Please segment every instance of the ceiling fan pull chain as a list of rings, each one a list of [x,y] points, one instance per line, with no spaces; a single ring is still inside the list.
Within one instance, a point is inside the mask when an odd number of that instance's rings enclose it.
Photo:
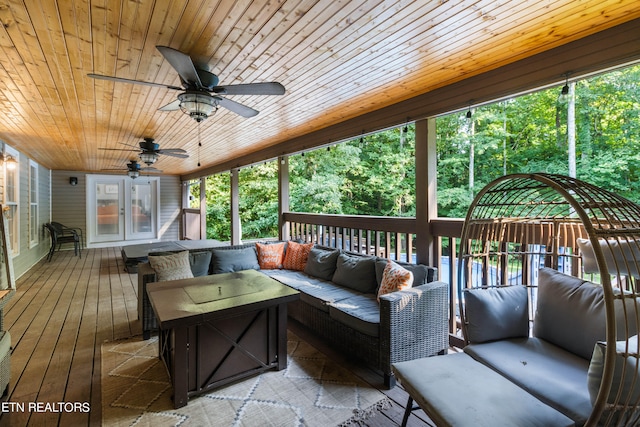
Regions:
[[[198,122],[197,125],[198,143],[198,161],[197,166],[199,167],[201,166],[200,159],[200,153],[202,144],[201,143],[201,132],[200,125],[201,127],[201,122]]]

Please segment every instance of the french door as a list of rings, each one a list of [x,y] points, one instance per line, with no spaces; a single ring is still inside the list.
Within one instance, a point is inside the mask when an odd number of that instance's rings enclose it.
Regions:
[[[134,180],[127,176],[99,175],[87,175],[87,235],[89,244],[148,239],[156,239],[158,234],[159,188],[159,177],[140,177]]]

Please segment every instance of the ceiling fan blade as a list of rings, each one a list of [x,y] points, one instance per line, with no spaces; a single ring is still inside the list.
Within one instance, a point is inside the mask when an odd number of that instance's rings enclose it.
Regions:
[[[183,81],[197,88],[202,88],[202,84],[192,60],[191,57],[184,53],[172,48],[165,46],[155,46],[178,73]]]
[[[158,173],[162,173],[163,171],[158,169],[154,167],[143,167],[145,168],[140,168],[140,171],[143,172],[149,172]]]
[[[264,82],[260,83],[253,83],[222,86],[217,86],[212,89],[212,92],[227,95],[282,95],[285,93],[285,89],[283,85],[277,82]]]
[[[98,148],[98,150],[115,151],[125,151],[134,152],[138,152],[141,150],[137,149],[127,149],[109,148]]]
[[[177,90],[183,90],[183,88],[175,86],[137,80],[102,75],[89,73],[87,76],[95,79],[106,80],[125,83],[146,85],[155,87],[159,87],[172,89]]]
[[[218,100],[219,105],[229,110],[246,118],[254,117],[260,113],[254,109],[234,101],[227,99],[228,98],[219,97],[219,102]]]
[[[179,148],[170,148],[166,149],[161,149],[157,151],[157,152],[161,154],[174,153],[178,154],[183,153],[187,153],[187,151],[183,149]]]
[[[176,100],[158,109],[160,111],[172,111],[179,110],[180,108],[180,101],[178,100]]]
[[[158,153],[159,154],[165,155],[170,157],[183,158],[187,158],[190,156],[187,154],[176,152],[166,152],[163,150],[159,150]]]

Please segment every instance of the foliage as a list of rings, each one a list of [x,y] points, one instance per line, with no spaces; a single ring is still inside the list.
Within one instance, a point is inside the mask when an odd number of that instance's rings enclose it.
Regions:
[[[470,119],[465,111],[436,118],[437,155],[438,214],[442,217],[464,217],[475,194],[488,183],[504,174],[540,172],[568,174],[567,123],[567,102],[560,95],[560,86],[475,108]],[[415,216],[415,128],[410,124],[404,137],[400,127],[332,146],[289,157],[290,193],[291,211],[350,215]],[[576,82],[576,148],[577,178],[605,187],[635,202],[640,202],[640,65]],[[269,162],[240,170],[240,212],[244,239],[277,236],[277,162]],[[227,241],[229,234],[229,173],[207,178],[207,235]],[[474,161],[471,168],[470,160],[472,152]]]

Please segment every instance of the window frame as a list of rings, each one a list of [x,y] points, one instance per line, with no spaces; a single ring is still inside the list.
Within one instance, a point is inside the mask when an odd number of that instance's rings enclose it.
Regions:
[[[39,216],[40,212],[39,205],[39,164],[33,160],[29,159],[29,209],[28,213],[29,233],[29,248],[32,248],[38,245],[40,241],[39,224]]]
[[[20,152],[5,144],[4,151],[4,190],[3,199],[4,207],[8,209],[8,230],[10,239],[9,243],[10,253],[13,258],[20,254]],[[13,173],[13,197],[10,201],[9,188],[7,184],[9,182],[8,177]],[[6,160],[10,156],[15,159],[15,169],[8,169]],[[11,215],[15,212],[15,216]]]

